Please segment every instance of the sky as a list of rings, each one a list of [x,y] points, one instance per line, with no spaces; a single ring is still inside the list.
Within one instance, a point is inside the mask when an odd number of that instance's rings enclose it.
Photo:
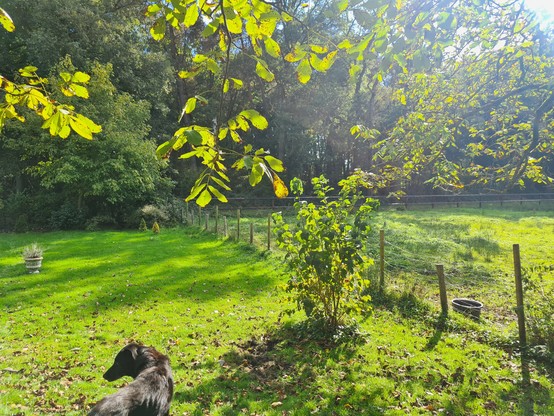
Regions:
[[[528,8],[536,12],[537,15],[541,21],[541,23],[548,22],[552,24],[554,23],[554,0],[524,0]],[[541,28],[543,25],[541,24]]]

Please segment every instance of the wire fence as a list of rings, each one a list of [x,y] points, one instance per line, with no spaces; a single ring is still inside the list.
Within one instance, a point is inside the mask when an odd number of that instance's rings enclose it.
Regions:
[[[547,209],[554,208],[554,191],[550,192],[536,193],[502,194],[448,194],[442,195],[438,194],[426,195],[406,195],[397,197],[389,196],[368,196],[380,202],[381,207],[387,209],[397,209],[460,208],[469,208],[504,207],[511,208],[519,206],[531,209]],[[292,208],[296,198],[292,197],[281,198],[271,197],[239,197],[228,199],[228,203],[220,206],[220,210],[235,210],[239,208],[244,211],[269,210],[286,210]],[[310,202],[318,202],[318,197],[306,196],[300,199]],[[330,195],[329,199],[336,198]]]

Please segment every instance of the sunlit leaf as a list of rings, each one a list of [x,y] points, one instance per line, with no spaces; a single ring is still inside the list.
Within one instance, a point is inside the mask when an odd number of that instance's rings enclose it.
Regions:
[[[218,30],[219,26],[219,21],[218,19],[214,19],[206,26],[202,32],[202,36],[204,37],[208,37],[212,35]]]
[[[70,88],[76,96],[87,99],[89,98],[89,93],[86,87],[76,84],[71,83],[73,84],[70,84]]]
[[[184,110],[186,114],[190,114],[191,113],[195,110],[197,102],[197,98],[196,97],[192,97],[187,100]]]
[[[249,176],[249,182],[251,186],[255,186],[262,180],[264,171],[263,170],[262,165],[259,163],[255,163],[252,167],[251,172]]]
[[[207,184],[205,183],[196,183],[191,190],[191,192],[188,197],[184,200],[187,201],[187,202],[192,200],[197,197],[200,193],[200,192],[206,188]]]
[[[226,20],[227,24],[227,29],[228,29],[230,33],[239,34],[241,34],[243,29],[242,18],[241,20],[240,16],[236,15],[234,18]]]
[[[256,73],[259,77],[268,82],[272,82],[274,80],[275,76],[269,69],[264,61],[263,61],[259,59],[257,60],[256,69]]]
[[[209,185],[208,187],[211,192],[219,201],[223,203],[227,203],[228,201],[228,200],[218,189],[213,186]]]
[[[266,161],[273,170],[277,172],[281,172],[284,170],[283,163],[282,161],[270,155],[268,155],[264,157]]]
[[[264,43],[267,53],[271,56],[275,58],[277,58],[281,55],[281,51],[280,46],[275,40],[270,37],[266,37],[268,38],[264,39]]]
[[[6,31],[11,32],[15,31],[15,26],[11,18],[8,14],[4,9],[0,8],[0,23]]]
[[[289,193],[288,189],[285,184],[277,174],[273,174],[273,183],[274,193],[277,198],[283,198],[287,197]]]
[[[71,78],[71,81],[77,83],[88,83],[90,80],[90,75],[87,74],[83,72],[78,71],[76,72],[75,72]]]
[[[185,17],[183,22],[186,27],[190,27],[194,25],[198,20],[199,16],[199,10],[197,5],[195,1],[187,8],[186,12]]]
[[[268,127],[268,123],[267,119],[258,112],[255,110],[244,110],[239,114],[249,120],[252,124],[255,127],[260,130],[264,130]]]
[[[165,19],[164,17],[159,17],[155,22],[153,26],[150,30],[151,35],[154,40],[158,41],[163,39],[165,35],[166,24]]]
[[[210,203],[212,199],[212,195],[209,191],[208,189],[204,189],[200,194],[197,199],[196,202],[199,206],[204,207]]]
[[[310,64],[308,59],[303,59],[300,63],[297,68],[297,77],[299,81],[300,82],[304,84],[308,82],[310,80],[312,73],[312,68]]]

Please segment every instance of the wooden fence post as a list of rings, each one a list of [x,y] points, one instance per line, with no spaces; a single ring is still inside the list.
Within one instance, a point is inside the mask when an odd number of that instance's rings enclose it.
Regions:
[[[222,217],[224,218],[224,237],[227,238],[228,236],[228,227],[227,216]]]
[[[254,226],[253,222],[250,222],[250,242],[251,246],[253,244],[254,236]]]
[[[241,208],[237,209],[237,232],[236,236],[237,242],[240,241],[240,224],[241,214],[240,209]]]
[[[217,204],[215,207],[215,222],[214,231],[217,236],[218,234],[218,230],[219,214],[219,210]]]
[[[205,226],[205,231],[208,231],[209,223],[209,213],[206,213]]]
[[[385,262],[384,258],[385,250],[385,232],[382,228],[382,230],[380,230],[380,278],[379,282],[380,290],[384,290],[384,272]]]
[[[269,251],[271,247],[271,214],[268,215],[267,228],[267,250]]]
[[[526,336],[525,319],[524,308],[523,289],[521,272],[521,268],[520,253],[519,244],[513,244],[514,270],[515,275],[516,295],[516,300],[517,304],[516,311],[518,318],[519,338],[520,346],[523,350],[526,346]]]
[[[439,281],[439,285],[440,297],[442,313],[443,315],[447,315],[448,313],[448,302],[447,297],[445,280],[444,273],[444,269],[443,265],[437,263],[436,268]]]

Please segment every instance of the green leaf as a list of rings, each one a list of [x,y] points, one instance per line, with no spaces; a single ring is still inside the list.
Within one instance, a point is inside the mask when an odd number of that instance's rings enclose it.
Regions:
[[[90,80],[90,75],[87,74],[83,72],[78,71],[76,72],[75,72],[71,78],[71,81],[77,83],[88,83]]]
[[[219,26],[219,21],[218,19],[214,19],[206,26],[202,32],[202,36],[206,38],[212,35],[218,30]]]
[[[9,32],[13,32],[15,30],[15,26],[11,18],[8,14],[4,9],[0,8],[0,23],[4,28],[5,30]]]
[[[281,55],[281,51],[280,46],[275,40],[269,37],[268,37],[264,39],[264,43],[267,53],[271,56],[275,58],[277,58]]]
[[[258,112],[255,110],[245,110],[238,114],[249,120],[253,126],[260,130],[264,130],[268,127],[268,123],[267,119]]]
[[[227,203],[228,201],[228,199],[216,188],[210,185],[208,187],[211,192],[219,201],[223,203]]]
[[[255,186],[262,180],[264,171],[262,165],[259,163],[257,163],[253,165],[251,172],[249,176],[249,182],[251,186]]]
[[[192,200],[198,196],[202,190],[206,188],[207,184],[205,183],[196,183],[191,190],[189,196],[184,200],[188,202],[188,201]]]
[[[272,82],[274,80],[275,76],[269,69],[267,65],[264,60],[258,59],[257,58],[256,70],[255,70],[257,75],[264,80],[268,82]]]
[[[273,170],[277,172],[281,172],[284,170],[283,163],[282,161],[270,155],[268,155],[264,157],[266,161]]]
[[[185,16],[183,23],[187,28],[193,26],[197,21],[199,17],[199,10],[197,5],[195,1],[194,3],[188,7],[186,11]]]
[[[337,45],[338,50],[339,49],[347,49],[352,48],[353,45],[352,44],[349,39],[346,39],[342,41]]]
[[[87,88],[83,86],[76,84],[71,83],[73,84],[70,84],[70,88],[76,96],[87,99],[89,98],[89,94]]]
[[[204,189],[200,194],[196,201],[196,202],[199,206],[204,207],[210,203],[212,199],[212,196],[208,189]]]
[[[72,129],[80,136],[89,140],[92,140],[92,133],[98,133],[101,131],[101,127],[97,125],[89,119],[79,114],[80,115],[75,116],[69,115],[69,123]]]
[[[296,62],[301,60],[305,57],[307,53],[300,44],[296,43],[292,51],[287,54],[284,59],[289,62]]]
[[[59,132],[58,135],[60,138],[65,139],[68,137],[71,131],[70,125],[65,124]]]
[[[18,71],[21,76],[26,77],[33,77],[37,74],[35,74],[38,69],[37,67],[33,66],[26,66]]]
[[[310,79],[312,74],[312,68],[309,62],[308,58],[302,60],[298,66],[296,71],[298,80],[303,84],[307,83]]]
[[[242,20],[237,14],[234,18],[226,20],[227,24],[227,29],[228,29],[230,33],[237,34],[241,34],[243,29]]]
[[[347,0],[338,0],[335,4],[336,7],[339,13],[343,12],[348,7],[349,1]]]
[[[152,16],[156,14],[157,12],[161,11],[161,6],[158,4],[152,4],[148,6],[147,11],[147,15]]]
[[[198,146],[202,144],[203,140],[202,141],[202,136],[198,131],[194,130],[185,130],[184,134],[188,142],[193,145]]]
[[[238,90],[242,88],[243,86],[243,81],[239,79],[234,78],[230,78],[231,81],[233,81],[233,84],[234,88]]]
[[[326,46],[314,45],[310,45],[310,48],[314,53],[319,54],[327,53],[328,49]]]
[[[211,179],[213,181],[217,184],[222,188],[229,191],[232,189],[220,179],[214,176],[212,176]]]
[[[150,33],[151,35],[154,40],[159,41],[163,39],[165,35],[166,24],[165,19],[163,16],[157,19],[154,24],[152,28],[151,26]]]
[[[190,114],[191,113],[195,110],[197,102],[197,98],[196,97],[192,97],[187,100],[184,110],[186,114]]]
[[[83,123],[76,118],[70,117],[69,122],[70,126],[77,134],[86,139],[91,140],[92,140],[92,133],[88,127]]]
[[[281,16],[283,20],[283,21],[287,23],[292,21],[293,19],[293,17],[289,14],[285,12],[283,12],[282,11]]]
[[[356,64],[351,64],[350,68],[349,69],[349,73],[350,77],[354,77],[356,74],[362,70],[361,66],[360,66]]]
[[[172,138],[172,139],[161,144],[157,147],[156,151],[156,155],[158,158],[162,158],[166,157],[171,150],[176,140],[176,138]]]

